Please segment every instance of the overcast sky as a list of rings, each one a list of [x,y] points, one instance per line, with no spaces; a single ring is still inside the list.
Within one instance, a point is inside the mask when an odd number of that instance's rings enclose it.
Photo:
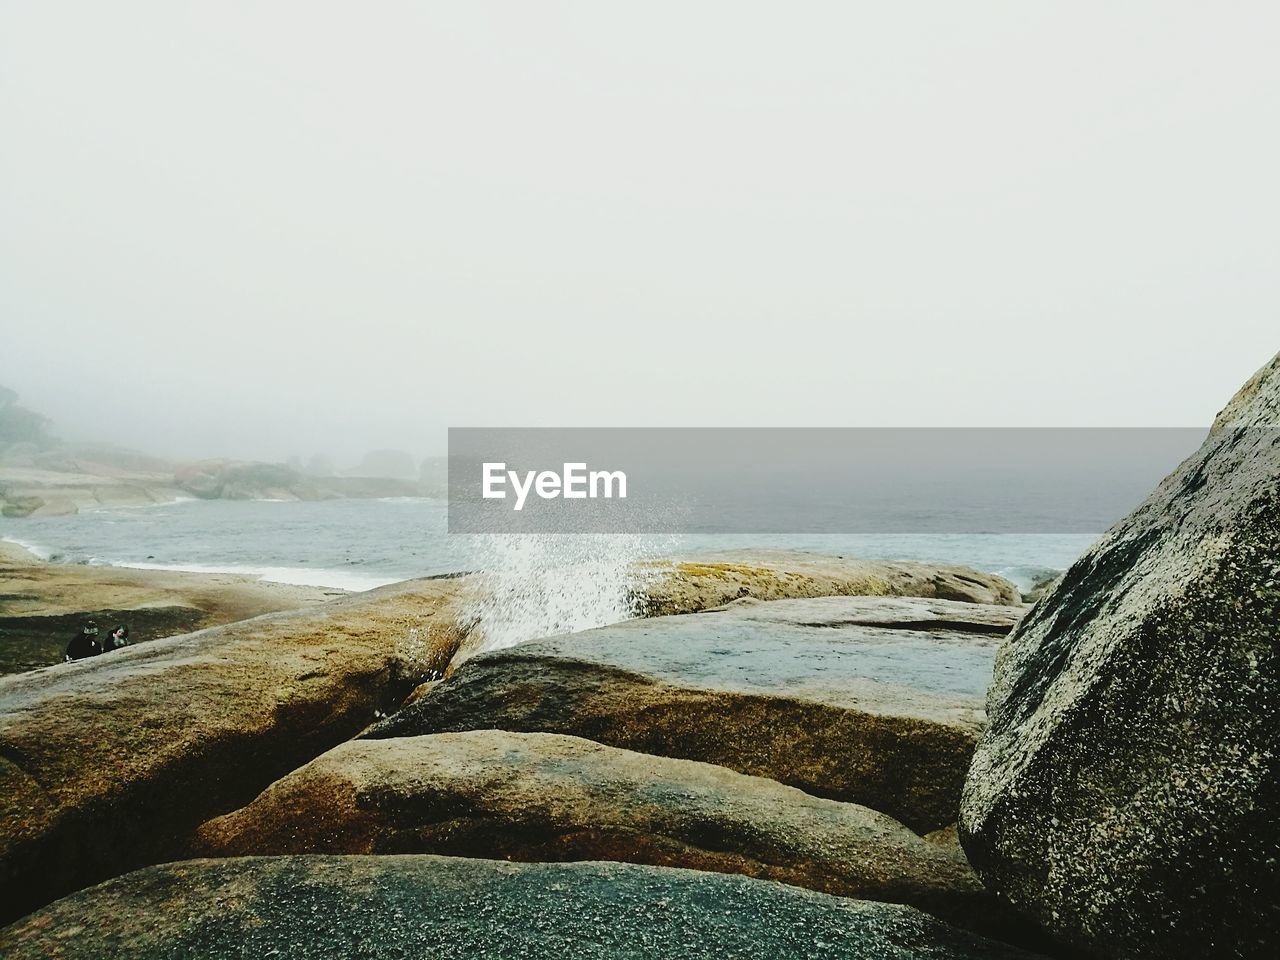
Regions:
[[[348,458],[377,445],[441,453],[447,425],[1205,425],[1242,381],[1280,348],[1280,7],[1271,2],[673,2],[99,2],[0,1],[0,376],[62,431],[174,454],[277,458],[324,449]]]

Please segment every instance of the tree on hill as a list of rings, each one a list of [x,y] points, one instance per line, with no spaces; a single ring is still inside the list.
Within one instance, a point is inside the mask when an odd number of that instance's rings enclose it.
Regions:
[[[51,421],[42,415],[23,407],[17,403],[18,393],[0,384],[0,443],[30,442],[40,444],[48,444],[52,439],[47,431]]]

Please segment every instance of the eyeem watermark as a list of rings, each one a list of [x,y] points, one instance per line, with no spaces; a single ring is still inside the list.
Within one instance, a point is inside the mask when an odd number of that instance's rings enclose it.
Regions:
[[[626,474],[622,471],[588,471],[586,462],[564,462],[561,474],[551,470],[536,471],[528,469],[522,476],[519,471],[508,470],[505,462],[483,462],[482,467],[482,499],[507,499],[506,485],[510,485],[515,496],[514,511],[522,511],[530,491],[536,492],[539,498],[546,500],[557,499],[615,498],[622,499],[626,499]]]
[[[1206,429],[1036,428],[450,428],[448,468],[448,528],[452,533],[573,534],[910,534],[1099,533],[1134,509],[1156,484],[1205,441]]]

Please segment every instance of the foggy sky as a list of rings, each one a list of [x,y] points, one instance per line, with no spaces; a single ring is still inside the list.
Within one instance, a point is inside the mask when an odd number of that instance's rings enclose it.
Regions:
[[[442,453],[446,426],[573,425],[1206,425],[1241,382],[1280,347],[1280,131],[1276,5],[1263,2],[602,3],[598,2],[120,3],[0,0],[0,378],[68,436],[110,440],[162,453],[276,458],[325,450],[348,459],[373,446]]]

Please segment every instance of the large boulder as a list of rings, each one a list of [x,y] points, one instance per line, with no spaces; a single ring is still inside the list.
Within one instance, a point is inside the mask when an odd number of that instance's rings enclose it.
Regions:
[[[0,932],[0,954],[10,960],[165,960],[178,957],[224,960],[269,956],[289,960],[420,957],[544,960],[684,957],[855,960],[1016,960],[1033,955],[956,929],[907,906],[844,899],[774,883],[735,876],[614,863],[527,864],[408,855],[403,856],[281,857],[186,861],[145,869],[59,901]]]
[[[527,861],[612,860],[743,874],[845,896],[907,903],[962,925],[992,932],[1000,914],[960,852],[933,845],[890,818],[865,807],[810,796],[797,789],[704,763],[635,753],[571,736],[484,731],[345,743],[274,784],[244,808],[208,822],[197,832],[194,854],[224,856],[303,854],[431,853]]]
[[[794,785],[810,793],[871,806],[922,832],[955,822],[959,791],[983,718],[983,700],[996,647],[1022,613],[1022,608],[903,598],[831,597],[805,600],[741,601],[714,612],[633,621],[475,656],[450,678],[366,734],[381,738],[489,728],[574,735],[641,752],[709,762]]]
[[[69,891],[139,865],[175,856],[201,822],[246,803],[277,778],[352,736],[393,705],[433,667],[433,649],[451,650],[448,625],[455,581],[417,581],[291,613],[274,614],[125,649],[100,657],[0,679],[0,915],[10,919]]]
[[[255,499],[298,499],[297,489],[307,485],[299,471],[282,464],[217,460],[206,460],[179,466],[175,471],[174,480],[177,485],[191,495],[204,499],[250,500]]]
[[[1280,692],[1277,651],[1280,609],[1280,362],[1278,357],[1226,408],[1205,444],[1077,562],[1026,618],[1001,650],[988,703],[989,722],[965,786],[960,826],[963,845],[984,880],[1060,938],[1085,951],[1112,957],[1273,957],[1280,948],[1277,876],[1280,862]]]

